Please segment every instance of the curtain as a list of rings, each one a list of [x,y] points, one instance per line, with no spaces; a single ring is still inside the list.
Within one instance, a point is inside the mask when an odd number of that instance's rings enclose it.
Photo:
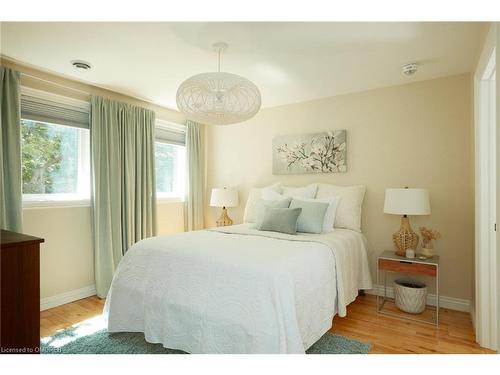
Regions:
[[[203,125],[188,120],[186,124],[186,147],[187,169],[187,175],[185,209],[185,230],[190,231],[204,228],[204,202],[205,180],[205,164],[203,134]]]
[[[20,73],[0,65],[0,120],[1,124],[0,139],[1,148],[0,155],[0,228],[18,232],[22,232],[22,176],[21,151],[20,80]]]
[[[154,146],[155,112],[96,96],[91,96],[90,123],[92,169],[93,232],[95,259],[95,274],[97,293],[100,298],[106,297],[115,270],[120,260],[131,245],[142,239],[156,234],[156,208]]]

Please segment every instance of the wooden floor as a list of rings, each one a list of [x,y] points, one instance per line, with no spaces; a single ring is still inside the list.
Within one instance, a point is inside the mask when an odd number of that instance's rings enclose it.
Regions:
[[[371,353],[494,353],[491,351],[480,347],[475,343],[470,314],[444,309],[440,309],[440,325],[439,329],[426,324],[405,321],[382,315],[378,315],[375,311],[376,301],[374,295],[359,296],[356,301],[348,306],[348,313],[346,318],[335,317],[331,332],[372,344]],[[104,301],[96,297],[91,297],[41,312],[41,337],[49,336],[60,330],[101,314]]]

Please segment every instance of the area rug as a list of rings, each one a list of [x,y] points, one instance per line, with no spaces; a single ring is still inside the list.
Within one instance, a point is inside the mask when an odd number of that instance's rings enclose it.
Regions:
[[[152,344],[145,341],[143,333],[108,333],[104,326],[100,318],[95,318],[58,332],[52,336],[42,338],[41,343],[41,350],[42,354],[188,354],[182,351],[164,348],[161,344]],[[307,350],[307,354],[368,354],[371,345],[338,335],[327,333],[311,347]]]

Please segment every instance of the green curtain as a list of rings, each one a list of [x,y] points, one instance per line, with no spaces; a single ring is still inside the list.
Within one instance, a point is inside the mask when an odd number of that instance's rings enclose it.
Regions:
[[[185,230],[190,231],[204,228],[204,204],[205,182],[205,159],[203,135],[203,125],[197,123],[189,120],[186,123],[186,147],[187,169],[187,176],[185,208]]]
[[[90,125],[92,166],[92,196],[96,286],[98,296],[103,298],[107,295],[114,272],[120,260],[131,245],[142,239],[156,234],[156,205],[154,151],[155,112],[149,110],[96,96],[91,97]]]
[[[20,73],[0,65],[0,120],[1,124],[0,141],[1,146],[0,157],[0,228],[18,232],[22,232],[22,177],[21,154],[21,133],[20,124],[21,120],[20,109]]]

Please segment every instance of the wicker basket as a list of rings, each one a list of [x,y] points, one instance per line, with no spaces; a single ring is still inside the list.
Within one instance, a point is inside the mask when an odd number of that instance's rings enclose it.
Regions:
[[[417,314],[422,313],[426,308],[427,288],[425,284],[411,279],[398,279],[394,281],[395,301],[396,306],[401,310],[408,313]]]

